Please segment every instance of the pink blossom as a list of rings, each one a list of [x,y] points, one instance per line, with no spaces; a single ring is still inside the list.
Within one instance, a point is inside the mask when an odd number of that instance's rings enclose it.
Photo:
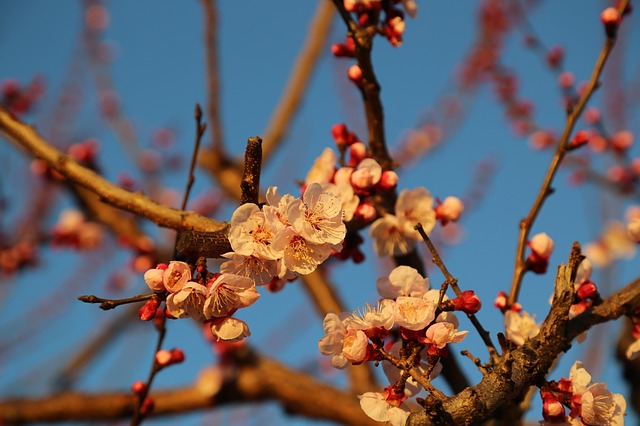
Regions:
[[[254,256],[246,256],[233,252],[222,254],[222,258],[230,259],[220,265],[220,272],[238,275],[247,277],[254,281],[255,284],[260,286],[269,284],[272,279],[278,275],[277,265],[277,261],[273,260],[264,259]]]
[[[165,269],[167,268],[167,264],[162,264],[157,267],[153,269],[146,271],[144,275],[144,279],[147,284],[149,288],[155,292],[161,292],[165,290],[164,282],[163,278]]]
[[[342,218],[343,222],[348,222],[352,220],[354,215],[360,204],[360,199],[354,192],[353,188],[349,183],[333,184],[329,183],[322,185],[323,191],[327,193],[335,196],[341,201],[342,207]]]
[[[624,398],[621,394],[614,394],[610,391],[606,389],[606,383],[596,383],[588,387],[581,399],[581,417],[584,424],[589,425],[623,426],[626,407],[626,402]]]
[[[352,185],[356,190],[363,191],[367,191],[380,181],[382,170],[381,166],[374,159],[368,158],[364,158],[358,165],[355,171],[351,174],[350,179]]]
[[[434,227],[436,218],[435,212],[433,208],[433,200],[427,188],[419,187],[412,190],[405,190],[401,191],[396,202],[395,211],[403,233],[407,237],[416,240],[421,240],[420,234],[414,228],[417,223],[421,223],[426,233],[430,233]]]
[[[286,228],[279,232],[276,237],[273,244],[273,249],[282,256],[282,265],[288,270],[306,275],[314,271],[318,265],[328,258],[332,250],[332,246],[328,244],[315,244],[306,240],[303,236],[298,235],[292,228]]]
[[[458,331],[454,324],[447,322],[437,322],[429,327],[426,331],[426,342],[430,343],[441,349],[450,343],[457,343],[463,340],[469,332],[467,331]]]
[[[519,346],[523,345],[525,341],[537,335],[539,331],[539,327],[535,323],[534,319],[526,312],[524,311],[520,314],[510,310],[505,313],[505,330],[507,339]]]
[[[334,151],[330,148],[325,148],[321,155],[315,160],[305,179],[305,185],[309,185],[313,183],[325,184],[330,182],[335,172],[336,157]]]
[[[539,233],[532,237],[528,244],[532,251],[538,259],[548,260],[552,253],[554,248],[554,243],[552,239],[545,233]]]
[[[278,257],[273,251],[271,247],[275,234],[277,230],[271,221],[266,219],[264,214],[257,205],[249,202],[238,207],[233,214],[230,222],[229,237],[229,241],[234,252],[247,256],[254,255],[261,258],[274,260]]]
[[[367,347],[369,343],[367,335],[362,330],[348,330],[344,337],[342,345],[342,353],[348,361],[355,365],[362,363],[365,359],[367,354]]]
[[[388,399],[388,397],[381,393],[375,392],[367,392],[359,396],[360,400],[360,405],[365,414],[374,420],[381,422],[388,422],[392,426],[404,426],[410,413],[409,413],[408,409],[401,408],[401,402]]]
[[[260,296],[256,290],[253,281],[246,277],[226,273],[219,275],[211,285],[208,295],[204,304],[204,314],[207,319],[218,317],[225,317],[231,314],[235,310],[249,306],[255,302]]]
[[[165,288],[171,293],[175,293],[181,290],[192,278],[190,269],[188,263],[177,261],[171,261],[163,273],[163,280]]]
[[[248,325],[244,321],[231,317],[225,317],[211,323],[211,334],[219,341],[221,340],[229,342],[235,342],[240,341],[251,335]]]
[[[325,355],[331,355],[332,357],[331,363],[336,368],[343,369],[350,363],[343,353],[343,342],[347,331],[343,323],[343,319],[348,315],[344,313],[340,315],[330,312],[325,317],[323,321],[323,328],[326,335],[319,341],[318,345],[320,352]]]
[[[450,196],[445,198],[445,200],[435,208],[436,217],[440,220],[443,225],[449,222],[454,222],[458,220],[464,209],[464,206],[461,200],[456,197]]]
[[[201,321],[204,319],[204,315],[203,308],[208,292],[205,286],[189,280],[178,292],[170,294],[167,298],[166,303],[167,309],[174,318],[182,318],[189,317]]]
[[[388,277],[379,278],[376,283],[376,287],[382,298],[389,299],[395,299],[400,296],[412,296],[419,297],[429,289],[429,279],[421,276],[417,270],[409,266],[401,265],[392,270]]]
[[[309,242],[316,244],[337,244],[342,242],[346,234],[346,227],[342,220],[342,204],[339,198],[330,193],[324,192],[319,184],[313,183],[306,188],[302,199],[296,199],[288,206],[287,213],[289,219],[295,232]]]
[[[575,278],[574,283],[579,284],[590,280],[592,273],[593,267],[591,263],[588,258],[584,258],[578,267]]]
[[[382,328],[389,331],[394,325],[394,302],[388,299],[384,299],[377,304],[377,306],[373,307],[367,304],[362,312],[355,313],[344,319],[343,323],[348,330],[362,330],[368,332],[377,329]]]
[[[422,298],[401,296],[396,299],[395,310],[394,316],[396,323],[401,327],[414,331],[423,329],[435,319],[435,313],[437,306],[437,304]]]
[[[393,256],[406,254],[413,249],[413,244],[402,230],[404,230],[398,218],[393,215],[387,214],[382,217],[377,219],[372,225],[370,229],[370,234],[374,239],[374,248],[378,256],[394,255]]]

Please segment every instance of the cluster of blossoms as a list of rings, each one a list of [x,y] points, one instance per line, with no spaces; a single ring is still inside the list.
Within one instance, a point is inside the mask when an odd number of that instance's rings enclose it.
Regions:
[[[93,249],[97,247],[102,243],[103,237],[103,230],[101,226],[94,222],[87,221],[86,217],[81,211],[74,209],[66,209],[61,212],[58,222],[53,226],[51,238],[52,245],[56,247],[64,246],[79,249]]]
[[[8,275],[14,274],[14,273],[22,268],[36,264],[38,259],[37,245],[35,245],[31,240],[24,240],[16,243],[11,246],[4,247],[0,247],[0,273]]]
[[[325,335],[319,342],[319,349],[323,354],[331,356],[331,364],[337,368],[343,368],[350,364],[356,365],[367,361],[382,362],[384,371],[392,384],[381,393],[369,392],[361,396],[361,406],[367,415],[377,421],[390,421],[392,425],[404,425],[409,412],[402,402],[420,391],[420,386],[414,378],[401,380],[403,371],[396,369],[392,360],[399,361],[416,349],[421,355],[415,359],[416,366],[425,377],[435,378],[442,368],[439,362],[440,357],[448,355],[448,344],[461,342],[469,331],[458,331],[458,320],[452,311],[456,310],[471,314],[477,312],[481,306],[480,299],[471,291],[464,292],[460,297],[450,300],[445,297],[439,307],[440,290],[429,289],[429,279],[423,277],[413,268],[406,266],[397,266],[389,276],[377,280],[377,290],[382,298],[376,307],[367,305],[360,313],[327,313],[323,323]]]
[[[166,304],[168,315],[177,318],[189,317],[210,324],[212,335],[220,340],[237,341],[249,335],[248,325],[232,316],[237,310],[251,305],[260,297],[255,285],[277,289],[300,274],[309,274],[333,252],[339,251],[346,234],[346,227],[342,220],[342,204],[339,198],[322,190],[318,183],[308,185],[301,199],[287,194],[280,196],[274,186],[267,190],[267,203],[261,210],[258,205],[247,203],[238,207],[231,218],[228,237],[233,251],[222,256],[229,259],[220,266],[220,273],[206,275],[201,267],[198,279],[194,280],[188,263],[174,261],[167,265],[162,264],[145,272],[145,281],[153,291],[166,296]],[[158,299],[152,299],[141,309],[140,316],[144,319],[152,319],[158,304]]]
[[[442,202],[437,199],[435,207],[433,198],[427,189],[421,188],[401,191],[397,199],[393,214],[384,214],[380,217],[373,201],[374,196],[396,189],[398,179],[397,174],[391,170],[384,170],[376,160],[367,157],[366,146],[343,124],[337,124],[332,129],[332,135],[341,154],[339,161],[342,167],[336,167],[338,157],[332,149],[326,148],[317,159],[305,179],[305,184],[319,183],[325,191],[336,195],[341,199],[345,222],[356,221],[362,226],[371,224],[370,234],[374,239],[374,246],[379,256],[405,254],[413,250],[413,243],[421,239],[420,234],[413,228],[420,222],[427,233],[433,229],[437,220],[444,224],[458,220],[464,208],[462,201],[455,197],[446,197]],[[347,240],[339,257],[343,259],[351,257],[357,262],[365,259],[357,246],[362,241],[354,231]]]
[[[577,361],[570,370],[570,379],[563,378],[558,382],[552,382],[547,386],[541,389],[541,395],[543,402],[543,414],[544,420],[540,424],[545,425],[561,424],[575,426],[607,425],[614,426],[623,426],[626,407],[625,398],[620,394],[615,394],[608,390],[605,383],[593,383],[590,375],[583,366],[581,362]],[[566,407],[570,410],[567,416]]]
[[[404,12],[414,19],[417,14],[417,5],[415,0],[395,0],[392,2],[384,2],[381,0],[344,0],[344,7],[348,12],[357,14],[357,21],[358,25],[363,26],[371,25],[369,12],[383,10],[386,16],[381,21],[379,31],[382,34],[388,39],[392,46],[400,46],[402,43],[402,37],[405,29]],[[352,57],[355,53],[355,47],[352,39],[347,38],[344,44],[333,44],[332,51],[335,56],[342,57]],[[401,2],[402,10],[395,5]]]

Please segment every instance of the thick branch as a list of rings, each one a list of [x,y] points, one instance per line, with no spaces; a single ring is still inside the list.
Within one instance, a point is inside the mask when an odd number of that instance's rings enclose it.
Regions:
[[[225,224],[199,215],[195,213],[182,211],[159,204],[139,193],[133,193],[114,185],[93,171],[82,166],[43,140],[35,129],[17,120],[7,111],[0,107],[0,133],[17,145],[26,149],[34,156],[40,158],[70,181],[95,193],[105,202],[111,205],[146,218],[161,226],[181,230],[216,231],[223,228]]]
[[[491,373],[485,375],[481,382],[454,396],[443,404],[442,418],[430,418],[423,412],[411,414],[408,426],[443,424],[463,424],[471,420],[475,423],[481,422],[502,406],[516,399],[545,376],[558,356],[569,349],[575,337],[597,324],[616,319],[632,310],[640,301],[640,277],[596,307],[571,320],[568,319],[568,311],[573,299],[571,268],[561,265],[557,278],[557,291],[554,303],[547,318],[542,325],[539,334],[516,349],[504,355]]]
[[[367,417],[360,408],[357,399],[352,395],[339,391],[308,376],[288,369],[275,361],[260,357],[249,351],[238,362],[239,368],[233,382],[226,383],[218,393],[213,395],[202,387],[194,386],[186,388],[156,392],[152,394],[155,404],[153,416],[181,413],[205,409],[232,403],[277,400],[281,402],[288,413],[305,416],[309,418],[330,420],[349,425],[374,425],[378,424]],[[49,422],[79,420],[110,420],[131,417],[135,403],[135,397],[128,392],[120,393],[87,394],[81,393],[65,393],[39,399],[14,399],[0,402],[0,418],[9,424],[32,422]]]

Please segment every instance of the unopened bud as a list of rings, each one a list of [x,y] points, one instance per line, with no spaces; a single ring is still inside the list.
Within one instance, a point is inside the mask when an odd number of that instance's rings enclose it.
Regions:
[[[533,254],[538,258],[544,260],[548,260],[552,253],[554,248],[554,243],[552,239],[545,233],[540,233],[531,238],[528,244],[531,249]]]
[[[151,413],[154,409],[155,403],[153,399],[149,397],[146,397],[141,406],[140,411],[143,414],[147,414]]]
[[[569,144],[569,148],[575,149],[576,148],[585,144],[589,141],[589,133],[583,130],[581,130],[577,132],[576,133],[572,139]]]
[[[596,285],[591,281],[587,281],[582,283],[576,293],[576,294],[581,300],[585,300],[594,298],[598,294],[598,290]]]
[[[480,310],[481,306],[481,302],[477,295],[471,290],[467,290],[462,292],[461,296],[457,297],[452,300],[455,310],[463,311],[467,314],[475,314]]]
[[[453,222],[458,220],[460,216],[464,209],[464,205],[460,199],[456,197],[450,196],[445,198],[445,200],[435,208],[436,217],[440,220],[443,225],[449,222]]]
[[[377,185],[378,188],[382,190],[391,190],[397,187],[398,180],[398,176],[396,172],[392,170],[383,170],[380,180]]]
[[[138,313],[139,317],[142,321],[149,321],[155,318],[157,309],[159,305],[159,301],[157,297],[152,297],[140,308]]]
[[[132,392],[136,395],[141,395],[145,392],[147,387],[146,383],[145,383],[141,381],[136,381],[132,384],[131,388]]]
[[[358,165],[366,156],[366,146],[361,142],[356,142],[349,147],[349,165],[354,167]]]
[[[606,34],[608,38],[616,38],[619,25],[621,21],[621,16],[617,9],[612,7],[608,7],[601,14],[601,19],[604,24]]]
[[[356,84],[358,85],[362,82],[363,74],[361,68],[357,65],[353,65],[349,68],[348,73],[348,78]]]
[[[331,133],[335,141],[337,146],[345,146],[347,143],[348,131],[347,126],[343,123],[339,123],[332,126]]]
[[[376,219],[377,213],[375,208],[372,203],[368,202],[361,202],[356,209],[355,215],[366,223],[369,223]]]

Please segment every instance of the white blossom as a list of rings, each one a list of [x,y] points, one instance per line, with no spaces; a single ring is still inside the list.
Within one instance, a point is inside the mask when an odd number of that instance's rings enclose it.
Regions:
[[[249,306],[255,302],[259,297],[252,280],[246,277],[226,273],[218,276],[212,284],[204,305],[204,312],[207,319],[230,316],[234,310]]]
[[[212,334],[216,339],[231,342],[237,342],[251,335],[248,325],[244,321],[231,317],[226,317],[221,319],[221,321],[214,321],[211,325],[211,330]]]
[[[423,187],[419,187],[412,190],[406,190],[401,191],[396,202],[395,208],[395,212],[401,227],[405,236],[416,240],[420,240],[421,236],[414,228],[417,223],[421,223],[425,232],[428,233],[432,231],[435,225],[436,215],[433,206],[433,199],[429,191]]]
[[[408,239],[403,232],[403,230],[397,216],[386,214],[372,223],[370,230],[370,234],[374,240],[374,248],[378,256],[385,256],[389,255],[394,256],[403,255],[409,253],[413,248],[413,242]]]
[[[367,392],[359,396],[360,400],[360,405],[365,414],[374,420],[381,422],[388,422],[392,426],[404,426],[410,413],[406,410],[397,406],[389,404],[382,393],[374,392]]]
[[[376,285],[379,294],[386,299],[394,299],[400,296],[414,296],[419,297],[429,289],[429,279],[422,277],[416,269],[405,265],[401,265],[392,270],[388,277],[383,277],[377,280]]]
[[[278,276],[277,261],[274,260],[264,259],[254,256],[246,256],[233,252],[222,254],[222,257],[230,259],[220,265],[220,273],[228,273],[247,277],[253,280],[255,284],[261,286],[269,284],[272,279]]]
[[[286,228],[277,234],[273,244],[273,249],[282,256],[282,264],[288,270],[306,275],[314,271],[318,265],[328,258],[331,253],[332,246],[328,244],[315,244],[308,241],[303,237],[299,235],[291,228]]]
[[[315,159],[313,166],[309,171],[305,179],[305,185],[309,185],[312,183],[324,184],[329,183],[335,172],[336,155],[331,148],[325,148],[321,155]]]
[[[261,258],[274,260],[278,257],[273,251],[271,245],[277,231],[269,220],[266,220],[265,215],[256,204],[250,203],[245,203],[236,209],[232,216],[230,223],[229,236],[229,241],[234,252],[247,256],[254,255]]]
[[[327,243],[332,244],[337,244],[342,242],[346,234],[346,227],[342,220],[342,204],[339,198],[332,194],[323,191],[319,184],[313,183],[306,188],[302,199],[297,199],[290,203],[287,209],[288,218],[295,232],[303,237],[308,241],[312,243],[319,244]]]
[[[343,341],[347,331],[343,323],[343,317],[347,315],[343,313],[340,315],[330,312],[325,317],[323,321],[323,328],[326,335],[319,341],[318,345],[320,352],[325,355],[331,355],[332,357],[331,363],[335,368],[344,369],[349,363],[349,362],[343,353]]]
[[[189,317],[199,321],[204,320],[203,306],[208,292],[205,286],[189,280],[178,292],[169,294],[166,300],[166,306],[171,315],[177,318]]]
[[[421,330],[434,320],[437,304],[423,298],[411,297],[397,297],[395,305],[395,317],[396,323],[400,326],[410,330]]]
[[[523,344],[528,339],[537,335],[539,331],[539,327],[535,323],[534,319],[526,312],[522,310],[521,315],[511,310],[505,313],[505,330],[507,339],[519,346]]]

